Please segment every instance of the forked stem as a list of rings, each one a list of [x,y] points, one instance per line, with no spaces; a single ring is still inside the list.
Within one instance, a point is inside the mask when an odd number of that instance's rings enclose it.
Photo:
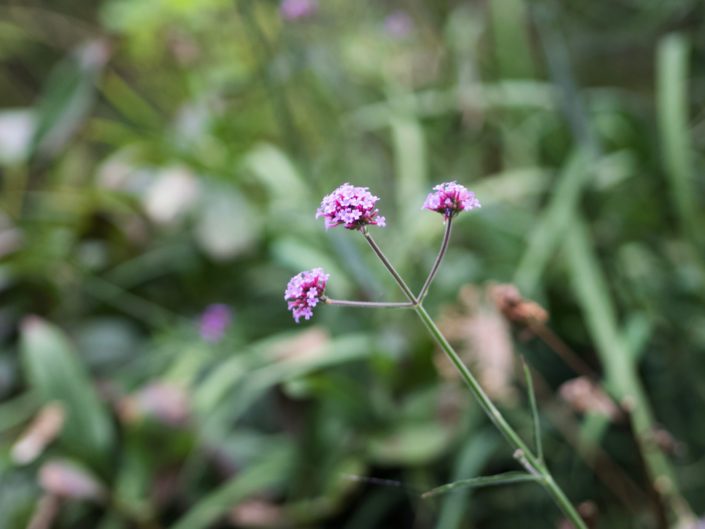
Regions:
[[[360,230],[373,250],[393,277],[410,302],[407,306],[413,308],[435,341],[453,363],[471,392],[485,413],[515,451],[515,456],[529,473],[537,477],[539,482],[576,529],[587,529],[586,525],[563,491],[553,478],[547,467],[540,457],[535,455],[497,408],[437,326],[421,303],[426,292],[437,271],[447,247],[451,229],[449,218],[440,252],[418,298],[416,298],[399,274],[380,249],[364,227]],[[365,302],[348,302],[360,306]]]
[[[413,308],[436,342],[455,366],[473,395],[485,413],[509,443],[521,457],[521,462],[530,473],[541,477],[539,483],[543,486],[563,513],[569,519],[576,529],[587,529],[586,525],[560,487],[554,480],[544,462],[535,455],[508,422],[497,408],[433,321],[428,313],[422,305],[418,305]]]

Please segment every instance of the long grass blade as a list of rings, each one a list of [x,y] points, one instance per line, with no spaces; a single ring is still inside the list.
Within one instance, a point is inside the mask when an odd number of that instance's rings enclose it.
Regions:
[[[664,153],[663,158],[672,193],[673,202],[683,229],[691,237],[695,237],[699,232],[698,228],[695,180],[692,162],[692,151],[688,128],[688,95],[687,91],[688,73],[688,57],[689,47],[688,42],[681,34],[669,34],[660,41],[657,52],[657,85],[659,125]]]
[[[489,4],[490,9],[492,33],[494,37],[494,49],[502,79],[529,79],[535,76],[533,56],[531,52],[532,48],[528,30],[530,26],[527,21],[528,17],[526,3],[522,0],[498,0]]]
[[[526,246],[526,250],[517,267],[514,278],[515,283],[520,287],[525,294],[531,295],[537,287],[546,267],[561,241],[576,209],[583,189],[590,174],[589,167],[590,157],[583,151],[578,151],[573,155],[559,175],[554,194],[546,210],[535,224],[529,236]]]
[[[672,509],[683,517],[690,516],[689,508],[678,490],[674,472],[668,460],[652,440],[656,425],[646,393],[637,375],[635,359],[625,345],[618,325],[616,313],[607,285],[606,279],[591,245],[590,236],[581,220],[575,220],[566,241],[567,256],[575,292],[586,318],[588,330],[596,344],[598,354],[606,372],[608,389],[620,402],[627,403],[630,411],[629,415],[635,435],[649,472],[654,489],[660,492]]]

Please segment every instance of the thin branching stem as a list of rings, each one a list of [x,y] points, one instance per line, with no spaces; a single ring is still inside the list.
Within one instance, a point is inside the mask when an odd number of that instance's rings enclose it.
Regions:
[[[432,282],[436,275],[449,245],[452,227],[452,216],[446,220],[444,234],[440,249],[427,278],[423,285],[421,290],[417,297],[419,302],[423,301],[429,289]]]
[[[514,449],[514,453],[526,470],[536,478],[576,529],[587,529],[586,525],[561,488],[555,481],[542,458],[534,453],[507,421],[442,333],[421,303],[422,297],[416,298],[405,282],[364,227],[360,230],[373,250],[393,277],[409,301],[413,309],[438,345],[454,365],[484,412]],[[449,221],[441,249],[427,281],[428,284],[432,281],[447,247],[447,240],[450,236],[450,223]],[[423,293],[428,289],[428,285],[424,285]]]
[[[361,232],[372,249],[379,258],[395,280],[407,298],[413,305],[417,305],[417,300],[415,296],[404,280],[399,274],[369,233],[364,226],[361,231]]]
[[[411,302],[372,302],[364,301],[342,300],[334,299],[327,297],[323,297],[322,299],[326,304],[351,307],[370,308],[412,308],[415,304]]]
[[[485,413],[512,447],[515,448],[515,454],[527,470],[540,477],[539,482],[549,494],[557,505],[571,522],[576,529],[587,529],[586,525],[561,488],[555,481],[545,464],[538,456],[534,454],[500,412],[442,333],[423,306],[419,304],[413,308],[436,342],[449,358],[459,372],[462,378]]]

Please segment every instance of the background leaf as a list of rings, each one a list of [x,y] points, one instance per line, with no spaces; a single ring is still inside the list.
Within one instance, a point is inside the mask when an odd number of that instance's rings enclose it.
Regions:
[[[22,358],[26,375],[30,386],[39,395],[43,402],[57,401],[65,407],[66,419],[61,438],[69,451],[95,465],[104,472],[110,461],[114,440],[114,430],[108,413],[86,371],[63,333],[49,323],[37,317],[29,317],[24,323],[22,329]]]

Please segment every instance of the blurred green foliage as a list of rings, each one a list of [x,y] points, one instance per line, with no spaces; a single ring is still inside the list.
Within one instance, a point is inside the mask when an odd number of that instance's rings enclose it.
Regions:
[[[329,274],[332,297],[399,301],[395,285],[355,233],[324,229],[313,215],[321,197],[345,181],[371,187],[389,226],[374,233],[410,284],[418,288],[432,262],[442,229],[439,218],[419,209],[432,184],[455,179],[475,190],[484,208],[458,219],[450,251],[427,302],[432,313],[470,336],[465,358],[481,373],[508,335],[478,321],[499,321],[479,293],[486,281],[513,282],[550,312],[550,328],[596,373],[624,413],[613,422],[596,413],[575,413],[561,397],[560,384],[577,376],[545,343],[518,328],[508,349],[525,354],[536,376],[547,460],[570,497],[594,514],[596,527],[680,527],[705,511],[705,390],[705,247],[703,223],[705,9],[699,0],[588,2],[319,0],[316,12],[291,20],[276,0],[61,0],[3,1],[0,10],[0,528],[195,529],[210,527],[454,528],[559,527],[559,514],[538,487],[529,483],[479,490],[456,487],[448,494],[422,500],[421,493],[447,482],[517,470],[511,452],[434,355],[433,345],[410,313],[319,307],[312,322],[295,326],[282,299],[287,280],[298,271],[321,265]],[[532,420],[521,371],[508,356],[500,366],[500,404],[529,440]],[[222,339],[209,341],[199,334],[199,314],[211,303],[228,304],[234,316]],[[460,289],[472,303],[468,315],[456,303]]]

